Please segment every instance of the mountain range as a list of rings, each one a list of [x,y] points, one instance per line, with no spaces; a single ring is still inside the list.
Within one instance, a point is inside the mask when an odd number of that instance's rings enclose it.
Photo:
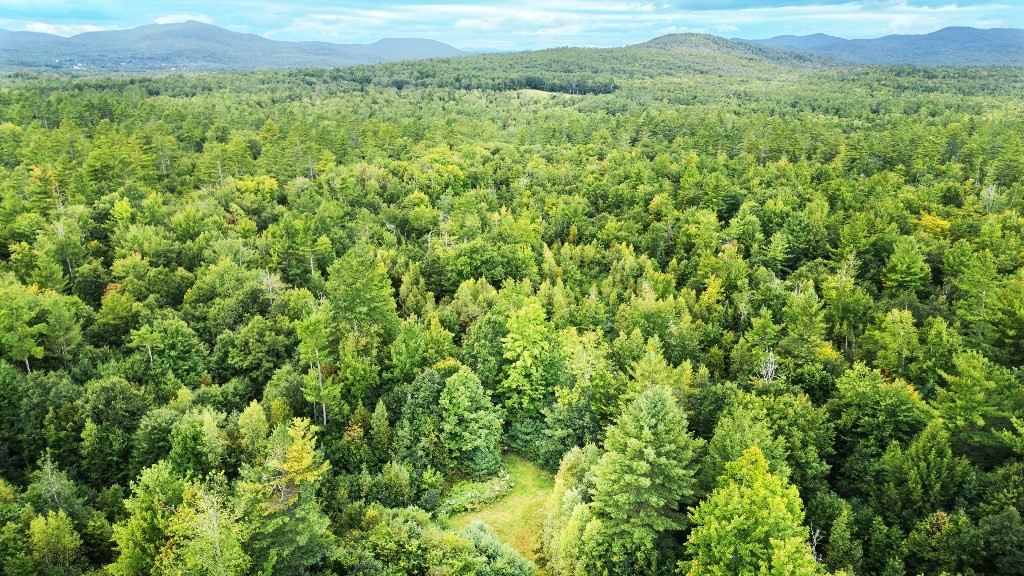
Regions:
[[[191,21],[183,23],[147,25],[125,30],[82,33],[68,38],[49,34],[0,30],[0,69],[39,69],[105,72],[243,70],[303,67],[337,67],[442,57],[465,56],[469,54],[442,42],[416,38],[385,39],[369,44],[341,44],[325,42],[291,42],[271,40],[257,35],[235,32],[209,24]],[[763,59],[790,65],[827,65],[860,64],[950,66],[1024,66],[1024,30],[951,27],[924,35],[892,35],[874,39],[852,40],[821,34],[802,36],[780,36],[759,40],[727,39],[703,35],[685,35],[686,58],[699,59],[727,48],[730,54],[748,61]],[[679,51],[679,35],[659,38],[637,46],[658,51]]]
[[[125,30],[89,32],[67,38],[48,34],[0,30],[0,68],[23,68],[98,71],[154,71],[244,70],[301,67],[336,67],[428,58],[460,56],[465,53],[449,45],[432,40],[413,38],[384,39],[370,44],[340,44],[324,42],[289,42],[272,40],[253,34],[240,33],[194,21],[184,23],[147,25]]]
[[[841,62],[861,64],[942,66],[1024,66],[1024,30],[1007,28],[981,29],[966,27],[948,27],[931,33],[918,35],[891,35],[879,38],[850,40],[824,34],[816,34],[805,36],[779,36],[768,39],[749,41],[762,45],[785,49],[804,51],[828,57]]]

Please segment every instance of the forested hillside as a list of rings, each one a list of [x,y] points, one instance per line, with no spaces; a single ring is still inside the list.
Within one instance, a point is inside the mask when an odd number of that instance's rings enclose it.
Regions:
[[[355,68],[112,79],[19,74],[0,79],[0,575],[95,574],[634,575],[701,574],[1023,574],[1024,562],[1024,80],[1018,69],[828,68],[818,59],[683,35],[614,51],[572,49]],[[536,567],[481,522],[455,529],[447,518],[492,502],[509,488],[503,451],[557,473],[534,544]]]
[[[152,24],[129,29],[86,32],[68,38],[36,32],[14,32],[0,29],[0,70],[20,69],[78,71],[82,73],[97,73],[159,71],[264,70],[306,66],[331,67],[462,55],[461,51],[440,42],[415,38],[390,38],[367,44],[342,44],[327,42],[299,42],[277,41],[253,34],[244,34],[196,21],[168,24]]]

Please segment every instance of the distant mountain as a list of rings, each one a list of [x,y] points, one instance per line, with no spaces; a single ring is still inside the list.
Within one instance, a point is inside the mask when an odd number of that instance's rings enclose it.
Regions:
[[[783,47],[764,46],[740,40],[732,40],[708,34],[683,33],[660,36],[649,41],[629,47],[643,50],[672,53],[677,56],[698,61],[716,60],[742,65],[758,63],[767,63],[788,66],[804,67],[811,66],[826,66],[834,63],[823,57]]]
[[[928,34],[916,35],[891,35],[874,39],[849,40],[823,34],[804,36],[780,36],[763,40],[751,40],[750,42],[766,46],[804,51],[828,57],[839,61],[862,64],[945,66],[1024,66],[1024,29],[979,29],[967,27],[949,27]]]
[[[239,33],[204,23],[190,21],[185,23],[143,26],[125,30],[83,33],[69,38],[39,33],[0,31],[0,68],[23,68],[98,71],[243,70],[300,67],[334,67],[428,58],[462,56],[463,52],[449,45],[431,40],[411,38],[386,39],[370,44],[339,44],[324,42],[293,42],[275,41],[252,34]]]

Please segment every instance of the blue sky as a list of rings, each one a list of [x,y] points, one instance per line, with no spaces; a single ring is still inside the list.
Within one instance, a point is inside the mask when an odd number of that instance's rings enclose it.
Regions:
[[[616,46],[640,42],[665,33],[704,32],[728,37],[761,38],[784,34],[806,34],[821,32],[849,38],[864,38],[896,33],[925,33],[950,25],[983,27],[1024,27],[1024,0],[665,0],[655,1],[609,0],[519,0],[514,2],[445,0],[351,1],[302,0],[290,1],[229,0],[221,2],[185,0],[123,2],[108,0],[0,0],[0,29],[47,32],[67,36],[86,31],[127,28],[145,24],[197,20],[274,39],[364,43],[387,37],[426,37],[469,49],[530,49],[559,46]]]

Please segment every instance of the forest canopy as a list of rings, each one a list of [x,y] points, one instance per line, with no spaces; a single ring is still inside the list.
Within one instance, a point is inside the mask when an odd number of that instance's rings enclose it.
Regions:
[[[653,45],[612,51],[577,49],[340,69],[104,78],[21,73],[0,78],[0,574],[535,574],[866,574],[1024,574],[1024,79],[1019,70],[992,68],[835,67],[768,49],[748,53],[708,39],[665,39]],[[532,550],[514,549],[484,523],[454,529],[450,517],[485,504],[474,494],[504,473],[506,451],[557,474]]]

